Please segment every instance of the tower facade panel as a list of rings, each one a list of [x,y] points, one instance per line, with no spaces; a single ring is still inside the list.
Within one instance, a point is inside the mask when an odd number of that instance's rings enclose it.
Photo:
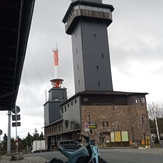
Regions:
[[[71,35],[72,35],[73,58],[74,66],[75,85],[75,89],[76,93],[87,90],[103,91],[107,90],[112,91],[113,89],[112,82],[111,69],[110,62],[110,58],[107,33],[107,24],[104,22],[97,22],[92,19],[82,18],[82,21],[78,22],[78,23],[75,27]]]

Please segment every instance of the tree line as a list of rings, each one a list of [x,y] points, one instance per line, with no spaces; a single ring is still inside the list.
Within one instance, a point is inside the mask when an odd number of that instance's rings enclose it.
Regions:
[[[36,128],[34,131],[34,134],[31,134],[28,132],[26,137],[24,138],[20,138],[19,136],[17,137],[18,143],[18,147],[19,151],[27,150],[28,151],[29,149],[29,152],[32,147],[33,141],[36,140],[44,140],[44,136],[42,131],[40,134],[39,134]],[[1,142],[0,147],[0,152],[3,154],[5,154],[7,150],[7,134],[5,133]],[[15,151],[16,149],[16,140],[13,138],[11,138],[11,151]]]

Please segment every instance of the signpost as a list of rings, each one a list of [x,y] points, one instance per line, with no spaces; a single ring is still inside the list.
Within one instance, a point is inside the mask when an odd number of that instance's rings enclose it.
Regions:
[[[90,122],[89,125],[89,129],[96,129],[97,127],[97,123],[93,122]]]
[[[86,132],[89,132],[90,131],[89,126],[90,125],[86,122],[85,124],[84,122],[84,128]]]
[[[19,106],[15,106],[15,107],[16,108],[12,109],[12,113],[16,115],[12,115],[12,121],[16,121],[14,122],[12,122],[12,127],[16,127],[16,148],[17,162],[18,160],[18,148],[19,144],[18,146],[19,143],[18,142],[17,129],[18,126],[21,126],[21,122],[17,122],[20,121],[20,113],[18,116],[18,114],[20,111],[20,107]]]
[[[0,153],[1,151],[1,137],[2,133],[3,133],[1,129],[0,130]]]

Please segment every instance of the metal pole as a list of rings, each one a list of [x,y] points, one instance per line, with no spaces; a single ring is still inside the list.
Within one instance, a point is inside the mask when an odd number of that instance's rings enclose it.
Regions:
[[[17,162],[18,160],[18,146],[19,144],[17,136],[17,106],[15,106],[15,113],[16,127],[16,142],[17,140],[16,152]]]
[[[7,143],[7,154],[10,154],[11,152],[11,111],[8,111],[8,130]]]
[[[1,155],[1,133],[0,135],[0,157]]]

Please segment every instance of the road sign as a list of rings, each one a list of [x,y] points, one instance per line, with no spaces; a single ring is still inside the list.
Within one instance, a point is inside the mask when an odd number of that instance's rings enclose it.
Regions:
[[[18,106],[14,106],[16,107],[11,110],[13,114],[14,113],[15,114],[20,112],[20,107]]]
[[[21,126],[21,122],[17,122],[17,124],[16,126],[16,122],[12,122],[12,127],[17,127]]]
[[[88,123],[84,123],[84,130],[86,131],[90,131],[89,126],[89,124]]]
[[[15,120],[19,121],[20,119],[20,114],[18,115],[12,115],[12,121],[17,121]]]
[[[97,128],[97,124],[93,122],[90,122],[89,125],[89,129],[96,129]]]

